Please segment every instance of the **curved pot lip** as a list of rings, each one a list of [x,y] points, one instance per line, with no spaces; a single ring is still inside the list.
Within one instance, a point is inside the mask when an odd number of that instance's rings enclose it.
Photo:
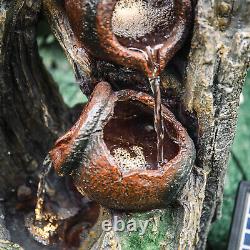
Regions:
[[[96,15],[96,26],[97,34],[101,43],[100,45],[110,59],[115,62],[124,66],[128,67],[132,66],[142,71],[147,75],[151,77],[155,73],[149,66],[144,53],[131,50],[120,44],[116,36],[112,31],[112,23],[111,21],[113,13],[114,7],[118,0],[102,0],[97,4]],[[177,2],[177,12],[176,16],[177,20],[169,36],[163,44],[163,46],[159,49],[160,65],[160,69],[158,75],[162,69],[163,70],[166,65],[173,56],[180,48],[187,34],[190,22],[192,10],[190,0],[172,0]]]
[[[132,90],[121,90],[113,93],[114,98],[109,98],[113,106],[111,112],[103,125],[103,129],[96,135],[100,144],[100,148],[98,148],[98,155],[103,156],[109,161],[112,160],[113,165],[117,170],[120,176],[127,177],[138,175],[143,176],[143,175],[148,176],[148,175],[158,177],[162,176],[172,168],[183,168],[181,162],[188,162],[185,160],[191,158],[193,163],[195,156],[195,148],[192,140],[185,129],[181,124],[175,117],[173,113],[166,107],[162,104],[162,112],[164,119],[171,123],[177,134],[177,140],[179,149],[175,157],[168,161],[163,165],[161,169],[152,169],[144,170],[136,169],[130,170],[126,172],[121,171],[113,156],[107,146],[104,140],[104,128],[109,122],[112,118],[114,114],[114,108],[117,102],[128,101],[138,101],[148,107],[153,111],[154,107],[154,99],[149,95],[143,92],[139,92]]]

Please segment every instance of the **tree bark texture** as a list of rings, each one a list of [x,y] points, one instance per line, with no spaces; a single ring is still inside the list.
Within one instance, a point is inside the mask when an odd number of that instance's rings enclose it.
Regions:
[[[143,213],[123,214],[117,215],[125,219],[149,219],[151,224],[145,235],[110,232],[102,233],[95,244],[90,247],[94,249],[144,249],[204,249],[210,225],[220,215],[224,181],[227,168],[230,147],[233,141],[237,119],[237,112],[239,104],[239,98],[250,61],[250,1],[231,0],[223,1],[200,0],[193,4],[194,12],[194,20],[192,36],[183,51],[184,56],[179,55],[176,64],[181,65],[180,76],[166,72],[163,78],[163,88],[174,90],[174,101],[179,103],[171,108],[178,118],[180,112],[174,109],[178,106],[187,113],[191,113],[195,118],[192,123],[186,126],[195,143],[197,154],[196,164],[189,179],[175,204],[163,209]],[[101,62],[97,63],[93,62],[86,52],[77,48],[74,35],[61,9],[57,6],[56,1],[15,0],[7,1],[1,0],[0,5],[0,104],[1,109],[0,116],[0,198],[6,198],[12,189],[23,183],[27,176],[37,175],[37,170],[47,152],[56,138],[64,132],[72,122],[71,112],[63,102],[53,81],[47,73],[39,57],[36,42],[36,26],[39,13],[45,13],[56,36],[73,66],[82,88],[88,95],[91,91],[92,83],[104,78],[108,81],[111,77],[100,70]],[[171,98],[166,97],[166,104],[171,105]],[[179,118],[185,126],[185,119]],[[12,240],[9,236],[5,240]],[[115,214],[109,214],[110,218]]]
[[[62,100],[55,85],[43,66],[39,57],[36,42],[36,37],[35,26],[40,5],[39,1],[34,2],[10,1],[1,1],[1,30],[0,53],[1,109],[0,115],[1,117],[0,135],[1,149],[0,155],[1,163],[0,180],[1,186],[0,197],[4,197],[10,189],[22,183],[28,172],[34,172],[45,156],[52,143],[65,128],[67,121],[68,110]]]

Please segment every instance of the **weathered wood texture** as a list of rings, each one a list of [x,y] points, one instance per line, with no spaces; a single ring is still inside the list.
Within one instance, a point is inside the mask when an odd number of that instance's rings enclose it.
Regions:
[[[35,26],[37,19],[37,14],[41,6],[39,1],[0,1],[0,80],[1,87],[0,96],[0,142],[1,146],[0,157],[0,198],[5,197],[9,191],[22,183],[28,174],[32,174],[39,166],[53,142],[66,127],[68,123],[67,121],[68,111],[59,94],[57,88],[43,66],[39,57],[36,42],[36,37]]]
[[[152,247],[149,249],[205,249],[206,240],[211,222],[219,216],[223,189],[224,179],[226,171],[230,147],[234,136],[239,102],[239,98],[250,58],[250,4],[248,0],[224,1],[199,0],[195,8],[194,30],[187,62],[186,73],[181,83],[171,83],[180,95],[180,100],[186,109],[196,114],[198,120],[196,150],[197,148],[197,161],[189,180],[175,205],[164,209],[141,214],[119,215],[125,218],[144,219],[149,219],[152,223],[149,229],[143,237],[124,233],[103,235],[92,249],[101,249],[118,241],[117,249],[130,249],[137,242],[137,249]],[[5,1],[1,0],[0,5],[0,82],[1,86],[0,97],[1,110],[0,115],[0,141],[1,145],[0,160],[0,197],[5,196],[11,189],[21,183],[28,173],[34,172],[54,140],[70,124],[69,111],[62,101],[55,86],[44,69],[38,56],[35,35],[35,27],[37,20],[37,14],[41,11],[45,11],[53,30],[74,67],[82,84],[89,84],[93,71],[92,63],[84,51],[77,48],[77,43],[64,16],[51,2],[56,3],[56,1],[44,0],[42,10],[40,1],[30,0],[17,0]],[[167,77],[163,82],[163,86],[169,86]]]
[[[193,109],[197,114],[199,127],[199,131],[197,147],[197,165],[207,172],[207,177],[204,202],[200,222],[197,249],[201,249],[205,247],[206,240],[209,229],[210,223],[217,218],[220,213],[223,194],[223,188],[225,175],[227,168],[230,147],[234,138],[240,94],[250,60],[250,3],[246,1],[210,1],[202,0],[197,2],[194,33],[187,71],[186,93],[184,102],[189,109]]]

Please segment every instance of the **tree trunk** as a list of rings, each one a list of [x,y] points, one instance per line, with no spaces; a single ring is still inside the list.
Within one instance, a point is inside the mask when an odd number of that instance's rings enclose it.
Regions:
[[[37,48],[35,27],[37,19],[37,15],[40,10],[40,2],[31,2],[13,1],[1,2],[1,39],[0,64],[1,86],[0,141],[2,149],[0,153],[1,165],[0,181],[1,185],[0,197],[5,197],[8,191],[22,183],[28,174],[34,172],[42,161],[53,142],[68,125],[67,117],[69,112],[58,92],[57,88],[43,66],[39,57]]]
[[[229,152],[234,136],[240,95],[245,76],[250,62],[250,3],[246,1],[217,1],[199,0],[194,7],[194,24],[191,42],[187,42],[182,51],[184,55],[177,55],[172,64],[180,68],[181,74],[170,76],[167,71],[163,80],[163,85],[166,90],[174,89],[175,97],[164,96],[165,102],[186,127],[195,143],[197,155],[196,162],[191,175],[182,192],[174,204],[165,208],[144,213],[122,214],[116,214],[120,219],[150,220],[151,225],[142,237],[137,232],[130,234],[123,232],[117,232],[102,233],[99,239],[91,249],[105,249],[115,245],[116,249],[204,249],[210,225],[220,215],[223,192],[224,180],[228,162]],[[0,198],[4,199],[29,176],[36,178],[38,167],[55,140],[72,123],[71,112],[64,104],[55,85],[43,66],[38,54],[36,42],[36,26],[38,14],[42,12],[46,13],[50,24],[55,34],[72,64],[84,91],[89,95],[95,83],[102,79],[109,81],[120,81],[119,77],[105,73],[105,67],[101,71],[102,62],[96,63],[82,50],[78,50],[76,46],[76,40],[62,11],[55,1],[44,0],[42,9],[41,1],[29,0],[2,0],[0,11],[0,77],[1,85],[0,102],[1,106],[0,119],[0,141],[2,148],[0,155]],[[2,234],[0,229],[0,237],[11,239],[6,232]],[[190,114],[186,120],[180,115],[182,111],[186,114]],[[115,68],[117,72],[123,69]],[[135,81],[141,81],[139,76]],[[0,227],[5,224],[0,221]]]
[[[201,249],[205,247],[206,240],[211,222],[220,216],[223,193],[224,181],[228,163],[230,147],[231,147],[235,133],[240,95],[250,60],[249,48],[250,40],[249,16],[250,12],[250,6],[248,2],[232,1],[217,1],[212,3],[209,1],[199,1],[196,8],[196,18],[192,43],[192,48],[189,58],[189,63],[187,69],[187,93],[185,97],[185,103],[188,108],[196,111],[199,122],[199,131],[197,147],[197,165],[205,171],[207,176],[202,212],[200,217],[197,249]]]
[[[0,96],[0,141],[1,145],[0,160],[0,181],[1,217],[5,214],[4,209],[5,205],[15,193],[17,187],[23,184],[29,180],[32,180],[37,183],[37,175],[41,168],[42,163],[45,156],[55,140],[69,125],[70,121],[70,111],[63,102],[55,83],[46,71],[39,57],[36,41],[36,28],[37,16],[41,8],[41,1],[0,1],[0,83],[1,87]],[[0,236],[1,240],[0,245],[1,249],[16,249],[19,247],[7,241],[11,240],[10,234],[6,228],[6,221],[0,220]]]

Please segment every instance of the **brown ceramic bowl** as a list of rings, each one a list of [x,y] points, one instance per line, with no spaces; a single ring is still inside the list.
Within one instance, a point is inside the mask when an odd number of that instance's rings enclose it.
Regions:
[[[137,69],[143,72],[148,76],[152,76],[154,68],[149,60],[147,60],[146,47],[156,48],[160,48],[157,54],[159,65],[159,71],[161,71],[183,43],[187,33],[191,18],[191,0],[170,0],[166,1],[158,0],[90,0],[64,0],[65,11],[74,32],[79,42],[78,46],[83,47],[89,51],[94,57],[119,64],[129,68]]]
[[[69,132],[57,141],[50,153],[51,159],[56,170],[61,175],[68,174],[72,175],[75,185],[82,194],[108,208],[127,210],[144,210],[163,207],[172,201],[188,179],[195,157],[195,151],[193,143],[186,131],[166,107],[162,108],[165,129],[164,148],[164,156],[167,160],[161,167],[157,167],[156,156],[156,134],[153,128],[154,120],[153,111],[154,99],[146,94],[129,90],[113,92],[108,83],[102,82],[97,85],[89,102],[85,107],[79,119]]]

